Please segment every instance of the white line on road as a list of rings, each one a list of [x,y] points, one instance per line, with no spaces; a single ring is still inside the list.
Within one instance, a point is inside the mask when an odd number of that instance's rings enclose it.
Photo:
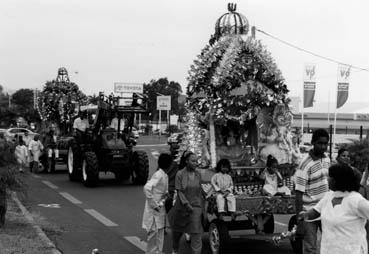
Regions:
[[[53,189],[58,189],[58,186],[57,186],[52,183],[48,181],[45,180],[41,182],[45,183],[44,184]]]
[[[276,221],[274,223],[278,225],[287,227],[288,225],[287,224]]]
[[[138,248],[145,252],[147,247],[147,243],[144,241],[140,239],[136,236],[125,236],[127,237],[123,237],[132,244],[136,246]]]
[[[110,220],[95,210],[93,209],[84,209],[84,211],[91,215],[93,217],[106,226],[111,227],[117,226],[119,225],[115,223]]]
[[[69,193],[65,192],[59,192],[59,194],[69,201],[74,204],[82,204],[82,202],[71,195]]]
[[[41,177],[42,176],[34,175],[35,174],[31,175],[35,178],[40,179]]]
[[[148,144],[146,145],[136,145],[136,147],[153,147],[162,146],[166,146],[169,144]]]

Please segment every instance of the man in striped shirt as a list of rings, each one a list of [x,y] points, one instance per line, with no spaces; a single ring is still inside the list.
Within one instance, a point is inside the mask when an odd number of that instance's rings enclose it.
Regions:
[[[312,142],[313,148],[301,162],[295,174],[296,206],[296,212],[297,216],[301,211],[306,211],[315,206],[328,190],[328,169],[330,165],[330,159],[324,154],[327,150],[329,138],[329,135],[325,129],[319,129],[313,132],[311,144]],[[303,222],[299,224],[298,231],[303,233],[303,254],[317,254],[317,232],[320,227],[320,223],[314,222]]]

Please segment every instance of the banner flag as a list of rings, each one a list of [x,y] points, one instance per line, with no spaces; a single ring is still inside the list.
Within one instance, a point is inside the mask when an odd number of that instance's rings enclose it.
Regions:
[[[337,109],[343,106],[347,100],[348,98],[349,82],[351,71],[350,72],[351,67],[346,65],[339,65],[338,68],[338,76],[337,81],[338,79],[337,96],[337,103],[336,107]]]
[[[303,76],[304,86],[303,85],[304,92],[303,96],[304,98],[304,102],[303,106],[304,108],[313,107],[314,98],[315,94],[316,82],[316,68],[315,64],[306,64],[305,67]]]

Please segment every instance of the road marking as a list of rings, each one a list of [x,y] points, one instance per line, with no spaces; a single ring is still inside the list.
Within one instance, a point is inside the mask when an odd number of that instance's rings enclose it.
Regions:
[[[128,237],[123,237],[132,244],[136,246],[138,248],[145,252],[147,248],[147,244],[146,241],[144,241],[140,239],[136,236],[126,236]]]
[[[71,195],[69,193],[65,192],[59,192],[59,194],[69,201],[74,204],[82,204],[82,202]]]
[[[166,146],[169,144],[148,144],[146,145],[137,145],[134,147],[153,147],[162,146]]]
[[[40,179],[41,177],[42,176],[34,175],[35,174],[31,175],[35,178]]]
[[[58,189],[58,186],[57,186],[50,182],[45,180],[42,181],[42,182],[49,187],[53,189]]]
[[[38,206],[48,208],[60,208],[60,205],[58,204],[38,204]]]
[[[276,221],[274,223],[278,225],[287,227],[288,225],[287,224]]]
[[[93,217],[106,226],[111,227],[117,226],[119,225],[115,223],[110,220],[95,210],[93,209],[84,209],[84,211],[91,215]]]

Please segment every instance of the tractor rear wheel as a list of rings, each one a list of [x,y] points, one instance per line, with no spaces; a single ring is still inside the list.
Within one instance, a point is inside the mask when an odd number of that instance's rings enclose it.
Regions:
[[[133,153],[132,160],[132,167],[133,165],[132,172],[132,181],[134,184],[141,185],[145,184],[147,181],[149,173],[149,163],[147,154],[143,151],[136,151]]]
[[[95,153],[93,152],[85,152],[83,157],[82,168],[82,180],[85,186],[90,187],[94,187],[98,185],[99,177],[99,169],[97,157]]]
[[[82,178],[81,164],[80,159],[81,155],[79,153],[78,155],[78,150],[77,145],[72,143],[69,147],[68,149],[67,162],[68,173],[70,181],[77,182],[75,181],[80,181]]]

